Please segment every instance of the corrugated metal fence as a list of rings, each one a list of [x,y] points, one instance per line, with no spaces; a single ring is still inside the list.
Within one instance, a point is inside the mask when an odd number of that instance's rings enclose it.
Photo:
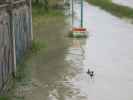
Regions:
[[[0,5],[0,94],[6,86],[8,82],[15,73],[16,69],[16,62],[20,61],[25,52],[29,47],[30,49],[32,39],[31,18],[31,0],[11,0],[9,1],[3,0],[3,3],[1,0]]]

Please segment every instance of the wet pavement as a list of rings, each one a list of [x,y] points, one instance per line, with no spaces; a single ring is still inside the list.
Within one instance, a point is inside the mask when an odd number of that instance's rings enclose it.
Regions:
[[[39,63],[33,65],[33,76],[34,80],[33,85],[37,87],[30,92],[26,97],[26,100],[133,100],[133,94],[132,96],[133,90],[133,45],[132,47],[133,39],[133,25],[126,22],[98,8],[88,4],[88,3],[84,2],[85,7],[84,8],[84,26],[88,29],[89,33],[89,37],[86,39],[74,39],[65,37],[60,34],[56,33],[53,36],[53,33],[45,34],[43,35],[44,37],[41,36],[42,39],[47,39],[48,43],[51,43],[50,47],[46,54],[40,55],[34,61]],[[79,25],[80,17],[79,13],[80,9],[78,2],[76,2],[75,7],[75,26]],[[95,76],[91,79],[87,73],[88,68],[95,72]],[[67,41],[69,45],[64,45]],[[57,29],[52,29],[55,30]]]
[[[113,2],[121,5],[127,6],[133,8],[133,0],[112,0]]]

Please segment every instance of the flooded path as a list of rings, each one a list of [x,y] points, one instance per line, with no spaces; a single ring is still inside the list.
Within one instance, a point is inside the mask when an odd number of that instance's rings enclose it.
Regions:
[[[84,48],[85,52],[84,66],[83,64],[85,71],[88,67],[89,68],[95,71],[96,75],[93,81],[89,82],[87,77],[83,76],[80,80],[80,77],[83,75],[79,75],[79,83],[77,87],[81,87],[81,88],[87,95],[87,99],[85,100],[132,100],[133,98],[132,91],[133,93],[133,86],[132,88],[133,82],[133,53],[133,47],[131,44],[133,41],[133,25],[127,23],[98,8],[87,4],[86,2],[85,5],[85,9],[84,7],[85,15],[85,20],[84,18],[85,25],[89,31],[90,32],[90,36],[87,40],[87,42]],[[77,5],[75,10],[76,10],[77,14],[79,10],[79,5]],[[76,15],[79,16],[79,14]]]
[[[60,27],[57,23],[52,32],[49,32],[40,36],[39,39],[44,40],[46,39],[49,44],[47,53],[40,54],[34,59],[33,64],[33,76],[34,86],[38,87],[34,89],[30,93],[26,95],[26,100],[133,100],[133,53],[133,25],[127,23],[98,8],[88,4],[88,3],[84,2],[85,7],[84,8],[84,26],[88,29],[89,33],[89,38],[85,39],[75,39],[69,38],[62,36],[63,30],[60,35],[56,30]],[[77,26],[80,19],[79,13],[80,9],[78,2],[76,2],[75,9],[75,19],[76,19],[75,23]],[[86,73],[89,68],[95,72],[95,76],[92,80]],[[45,26],[46,30],[48,28]],[[68,43],[68,45],[65,44]],[[54,30],[54,35],[53,33]]]

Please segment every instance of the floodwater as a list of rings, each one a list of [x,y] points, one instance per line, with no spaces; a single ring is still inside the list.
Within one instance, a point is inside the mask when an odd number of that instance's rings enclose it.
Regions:
[[[48,58],[40,57],[39,61],[40,65],[43,64],[43,66],[34,65],[36,70],[35,71],[36,75],[35,76],[36,80],[41,83],[34,84],[39,88],[32,91],[31,95],[27,96],[27,100],[133,100],[133,44],[132,46],[133,40],[133,25],[126,22],[98,8],[88,4],[88,3],[84,2],[84,26],[88,29],[89,33],[89,37],[86,39],[74,39],[70,38],[70,39],[66,37],[66,39],[69,43],[69,47],[62,47],[62,43],[66,40],[59,39],[59,35],[55,35],[53,38],[53,33],[47,36],[50,41],[56,41],[50,45],[55,45],[52,49],[48,51],[49,53],[45,56]],[[78,26],[80,19],[80,12],[79,14],[80,8],[78,2],[75,2],[75,25]],[[95,72],[95,76],[91,79],[87,73],[88,68]]]
[[[85,45],[84,46],[84,50],[85,54],[84,55],[83,66],[79,66],[85,71],[81,74],[77,73],[77,82],[75,79],[75,84],[80,88],[83,94],[87,97],[85,100],[132,100],[133,98],[133,94],[132,96],[133,90],[133,60],[133,47],[131,44],[133,41],[133,25],[127,23],[123,21],[118,18],[113,16],[105,11],[101,10],[97,7],[92,6],[86,3],[84,3],[85,7],[84,8],[84,24],[87,28],[90,33],[90,37],[87,40]],[[89,68],[95,71],[95,76],[93,80],[89,80],[89,77],[88,77],[84,74],[87,69],[88,68]],[[80,16],[78,12],[81,11],[78,9],[80,5],[76,5],[76,9],[75,9],[77,16]]]
[[[112,0],[113,2],[121,5],[127,6],[133,8],[133,0]]]

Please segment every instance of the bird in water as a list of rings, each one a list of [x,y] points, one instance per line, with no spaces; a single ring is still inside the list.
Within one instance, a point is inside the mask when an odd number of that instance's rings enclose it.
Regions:
[[[87,74],[90,75],[91,78],[95,77],[94,76],[94,71],[92,71],[89,69],[88,68]]]

